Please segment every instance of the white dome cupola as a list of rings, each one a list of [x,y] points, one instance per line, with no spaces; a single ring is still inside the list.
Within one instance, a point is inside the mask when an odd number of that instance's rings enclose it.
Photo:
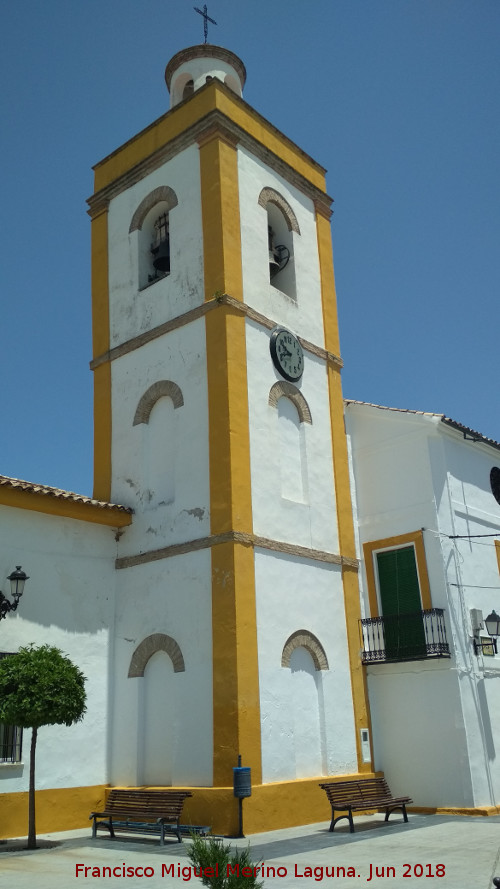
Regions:
[[[165,75],[166,84],[170,94],[170,107],[172,108],[189,97],[211,79],[217,79],[224,83],[240,97],[246,80],[246,71],[243,62],[233,53],[225,48],[209,44],[202,44],[184,49],[175,54],[166,66]]]

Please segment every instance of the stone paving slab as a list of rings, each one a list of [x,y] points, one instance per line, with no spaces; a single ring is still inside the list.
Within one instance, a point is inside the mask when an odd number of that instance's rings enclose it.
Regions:
[[[252,860],[260,866],[265,889],[315,889],[358,889],[362,886],[382,889],[492,889],[492,877],[500,874],[500,817],[471,817],[428,815],[410,815],[407,825],[395,817],[386,825],[382,815],[356,817],[354,834],[341,824],[330,834],[327,822],[254,835],[244,840],[227,840],[236,847],[250,845]],[[58,844],[30,852],[12,848],[12,842],[0,841],[0,889],[80,889],[97,886],[160,889],[198,889],[202,881],[192,875],[187,854],[189,839],[181,844],[169,839],[162,848],[156,839],[122,835],[113,841],[102,833],[93,842],[89,830],[43,835],[39,840]]]

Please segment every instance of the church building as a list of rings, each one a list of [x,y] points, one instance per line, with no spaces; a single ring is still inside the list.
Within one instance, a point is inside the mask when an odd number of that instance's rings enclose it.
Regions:
[[[248,833],[328,819],[330,810],[318,782],[385,771],[397,796],[408,792],[408,769],[415,768],[411,791],[418,808],[492,808],[500,779],[482,734],[468,786],[441,782],[439,797],[419,781],[434,750],[395,743],[406,736],[400,717],[410,692],[415,720],[439,714],[438,669],[449,720],[465,719],[452,640],[470,648],[467,632],[451,609],[435,543],[432,567],[441,592],[431,595],[424,574],[426,540],[416,522],[431,524],[434,517],[399,502],[388,527],[382,489],[375,504],[366,469],[394,416],[354,402],[344,409],[330,226],[331,205],[323,168],[244,101],[245,67],[236,54],[205,43],[177,52],[164,72],[171,103],[170,110],[95,166],[95,192],[89,200],[92,234],[92,291],[95,458],[93,498],[0,476],[1,569],[5,578],[20,563],[30,576],[20,607],[1,624],[3,654],[30,643],[58,645],[87,676],[88,711],[82,724],[40,729],[38,745],[38,830],[61,830],[86,825],[89,812],[102,807],[108,787],[172,787],[190,789],[182,820],[234,836],[238,828],[238,804],[233,794],[233,769],[239,762],[251,769],[252,795],[245,802],[245,829]],[[416,644],[424,678],[407,682],[393,662],[407,660],[392,635],[375,637],[365,621],[403,610],[388,594],[380,605],[379,551],[410,547],[419,577],[411,607],[421,615]],[[0,838],[26,832],[29,731],[0,727]],[[479,726],[470,685],[461,749],[443,758],[458,769]],[[409,456],[393,459],[399,444],[388,430],[383,473],[406,473],[416,451],[404,435]],[[498,445],[480,438],[481,458],[487,466]],[[439,649],[429,648],[428,628],[441,633]],[[491,656],[491,675],[500,680],[500,657]],[[489,761],[489,780],[479,779],[483,754]],[[437,423],[417,429],[421,444]],[[493,540],[490,573],[499,569]],[[485,681],[473,657],[474,682]],[[424,702],[429,686],[433,695],[431,713]],[[425,617],[438,603],[442,616]],[[445,428],[458,441],[461,429]],[[495,709],[490,735],[500,718]],[[463,613],[473,604],[460,599]]]

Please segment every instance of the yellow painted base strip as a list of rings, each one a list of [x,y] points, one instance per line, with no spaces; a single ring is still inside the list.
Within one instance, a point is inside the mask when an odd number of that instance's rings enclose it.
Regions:
[[[330,777],[320,776],[313,778],[253,786],[251,797],[243,801],[244,834],[250,834],[327,821],[331,819],[331,810],[324,792],[318,784],[328,781],[354,780],[358,774]],[[109,789],[103,785],[84,787],[41,790],[36,793],[37,830],[38,834],[89,827],[89,837],[91,830],[88,814],[102,809]],[[193,797],[186,800],[183,809],[182,824],[211,825],[213,833],[235,836],[238,831],[238,802],[233,795],[232,787],[175,787],[193,792]],[[26,836],[28,827],[28,793],[3,793],[0,811],[0,839]],[[407,807],[408,812],[416,814],[437,814],[486,817],[500,814],[500,806],[456,807],[414,807]],[[373,773],[361,777],[373,777]]]
[[[407,807],[408,813],[423,814],[439,814],[463,816],[491,816],[500,814],[500,806],[459,807]]]
[[[337,779],[319,776],[315,778],[253,786],[252,796],[243,801],[244,831],[249,834],[329,820],[331,811],[325,793],[319,788],[319,783]],[[91,831],[89,812],[102,810],[109,789],[104,786],[87,787],[44,790],[36,792],[37,832],[42,833],[68,830],[86,827]],[[175,790],[188,790],[194,795],[184,802],[182,824],[210,825],[213,833],[235,836],[238,832],[238,801],[234,798],[232,786],[219,787],[176,787]],[[28,823],[28,793],[3,794],[0,815],[0,839],[27,835]],[[342,775],[337,780],[356,779],[356,775]],[[135,789],[160,789],[153,786]]]
[[[91,811],[100,811],[104,805],[106,789],[105,784],[87,787],[77,787],[41,790],[36,791],[36,827],[37,834],[74,829],[90,825],[88,818]],[[5,793],[1,794],[0,819],[0,838],[25,837],[28,832],[28,791],[19,793]]]

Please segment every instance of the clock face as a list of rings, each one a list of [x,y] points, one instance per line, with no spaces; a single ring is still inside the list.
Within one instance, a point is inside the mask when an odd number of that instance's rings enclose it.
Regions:
[[[304,367],[303,349],[295,336],[287,330],[283,328],[279,328],[272,333],[270,344],[271,356],[276,367],[280,374],[288,381],[295,382],[301,378]]]

